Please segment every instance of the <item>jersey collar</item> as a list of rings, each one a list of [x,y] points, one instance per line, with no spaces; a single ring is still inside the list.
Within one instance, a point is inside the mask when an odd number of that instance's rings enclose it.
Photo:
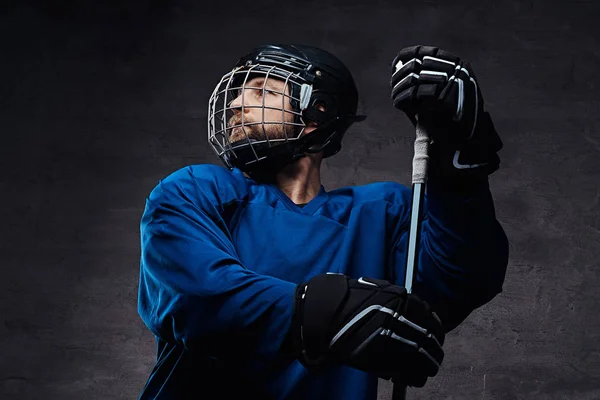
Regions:
[[[323,185],[321,185],[318,194],[310,201],[305,205],[301,206],[297,205],[275,185],[271,184],[266,185],[271,191],[275,192],[285,206],[292,211],[300,213],[313,214],[328,200],[329,196],[325,189]]]

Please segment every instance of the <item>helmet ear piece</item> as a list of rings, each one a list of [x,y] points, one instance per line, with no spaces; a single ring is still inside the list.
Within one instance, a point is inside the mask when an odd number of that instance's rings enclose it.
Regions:
[[[311,103],[311,107],[320,111],[325,114],[329,120],[334,119],[337,115],[337,108],[335,102],[328,96],[324,96],[321,94],[315,96]]]
[[[303,117],[307,120],[314,122],[318,125],[322,125],[328,122],[335,120],[337,117],[337,109],[336,104],[332,97],[321,93],[316,95],[311,99],[309,107],[303,111]]]

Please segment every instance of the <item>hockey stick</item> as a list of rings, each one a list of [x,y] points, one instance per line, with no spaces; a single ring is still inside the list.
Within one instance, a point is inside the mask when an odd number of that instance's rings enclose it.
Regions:
[[[420,238],[422,215],[422,206],[428,174],[428,151],[430,140],[428,134],[422,126],[417,123],[416,130],[416,137],[414,145],[414,152],[412,172],[412,198],[409,235],[408,248],[406,262],[405,287],[408,293],[411,293],[413,284],[415,271],[418,263],[418,247]],[[392,400],[402,400],[406,399],[407,386],[400,384],[394,384]]]

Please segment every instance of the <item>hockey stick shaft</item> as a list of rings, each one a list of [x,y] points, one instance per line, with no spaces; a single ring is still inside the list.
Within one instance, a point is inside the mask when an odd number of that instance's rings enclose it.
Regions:
[[[428,151],[430,140],[428,134],[422,126],[417,123],[416,130],[416,137],[414,145],[414,153],[412,171],[412,198],[408,247],[406,262],[405,287],[408,293],[411,293],[415,274],[418,264],[418,247],[420,239],[423,203],[428,173],[428,162],[429,160]],[[406,399],[407,386],[400,384],[394,384],[392,400],[402,400]]]

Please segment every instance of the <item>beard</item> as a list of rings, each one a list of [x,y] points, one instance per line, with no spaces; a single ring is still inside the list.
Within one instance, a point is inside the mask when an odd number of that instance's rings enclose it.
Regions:
[[[282,139],[295,137],[295,126],[287,122],[269,122],[262,124],[256,122],[247,117],[244,118],[244,126],[239,126],[241,123],[241,116],[235,115],[228,120],[228,125],[229,142],[233,144],[240,141],[255,140],[259,141],[269,139]],[[237,127],[230,128],[235,125]]]

